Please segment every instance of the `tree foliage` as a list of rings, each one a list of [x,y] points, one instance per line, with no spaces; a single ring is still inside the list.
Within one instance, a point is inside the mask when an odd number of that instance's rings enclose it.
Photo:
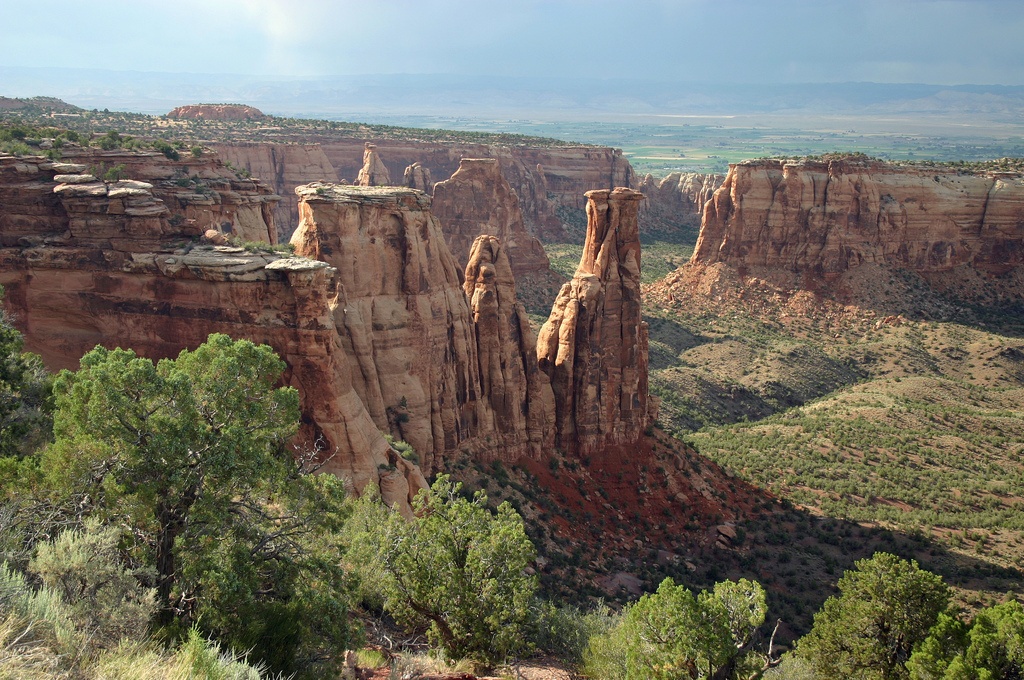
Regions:
[[[537,582],[524,572],[536,555],[524,528],[522,519],[508,503],[502,503],[494,514],[487,508],[485,495],[478,491],[471,500],[460,495],[461,483],[452,482],[446,475],[439,475],[429,494],[422,492],[414,501],[415,519],[406,521],[398,512],[388,510],[368,494],[360,503],[364,505],[353,544],[353,559],[367,559],[379,580],[385,608],[403,625],[429,630],[429,635],[451,659],[472,658],[487,662],[495,662],[524,649],[524,632]]]
[[[987,680],[1024,678],[1024,607],[1014,600],[979,611],[969,626],[953,616],[943,614],[925,641],[913,655],[907,665],[912,680]]]
[[[54,382],[56,406],[53,444],[43,453],[42,468],[53,494],[85,499],[94,515],[131,526],[135,541],[130,548],[135,560],[154,569],[159,613],[157,622],[168,635],[183,635],[193,623],[238,649],[257,647],[262,659],[280,672],[308,668],[342,650],[349,639],[346,580],[338,563],[340,529],[344,519],[342,483],[334,477],[305,474],[284,444],[298,427],[298,396],[293,388],[274,388],[285,366],[269,347],[214,334],[202,346],[156,364],[127,350],[98,347],[82,358],[79,372],[63,371]]]
[[[812,663],[817,673],[823,677],[893,680],[907,678],[908,672],[905,665],[916,645],[924,641],[949,602],[949,590],[940,577],[919,568],[916,562],[903,560],[893,555],[879,552],[869,559],[858,560],[855,569],[845,573],[838,583],[840,595],[828,599],[815,617],[812,630],[800,641],[797,652]]]
[[[731,677],[748,649],[754,633],[763,622],[767,610],[765,593],[759,584],[745,579],[717,583],[711,592],[703,591],[696,596],[684,586],[675,584],[670,578],[664,580],[655,594],[647,594],[623,612],[620,622],[605,635],[594,638],[587,656],[587,667],[603,677],[637,680],[644,678],[670,679],[683,678],[698,679]]]

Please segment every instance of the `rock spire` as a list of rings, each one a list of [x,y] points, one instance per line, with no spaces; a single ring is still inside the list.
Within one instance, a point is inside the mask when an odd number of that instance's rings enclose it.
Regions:
[[[538,360],[541,369],[550,377],[556,404],[557,445],[566,450],[583,453],[609,445],[634,443],[639,439],[650,419],[648,392],[648,328],[641,318],[640,277],[640,247],[638,231],[638,210],[644,194],[624,187],[586,192],[587,233],[583,254],[573,279],[562,287],[538,340]]]
[[[363,161],[363,165],[359,172],[356,184],[360,186],[368,187],[373,186],[391,186],[391,180],[390,174],[377,151],[376,145],[366,141],[364,148]]]

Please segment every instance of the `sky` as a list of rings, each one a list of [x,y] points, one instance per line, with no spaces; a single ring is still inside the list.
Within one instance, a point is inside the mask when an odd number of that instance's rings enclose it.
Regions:
[[[1024,85],[1024,3],[1020,0],[621,0],[111,0],[0,0],[6,18],[0,25],[0,64],[9,67],[64,67],[138,71],[303,76],[382,74],[443,74],[485,76],[638,78],[681,82],[772,83],[851,82]]]

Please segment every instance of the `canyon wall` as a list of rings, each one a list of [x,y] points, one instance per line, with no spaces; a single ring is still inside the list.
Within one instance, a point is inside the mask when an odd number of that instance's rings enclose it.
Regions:
[[[459,142],[409,141],[379,139],[353,139],[311,134],[307,140],[316,143],[335,172],[333,177],[326,177],[321,171],[306,176],[299,168],[285,170],[285,175],[300,183],[323,180],[355,182],[362,167],[366,143],[372,143],[394,183],[401,182],[406,168],[417,163],[435,179],[450,177],[455,173],[462,158],[498,158],[502,174],[518,196],[527,231],[543,240],[560,241],[569,236],[563,226],[563,221],[576,238],[583,238],[582,210],[584,206],[583,194],[588,190],[630,185],[636,180],[632,168],[619,150],[605,147],[564,146],[558,147],[505,146]],[[216,142],[208,144],[234,165],[245,169],[273,184],[278,193],[289,195],[296,185],[261,172],[266,162],[259,160],[267,153],[258,149],[262,144]],[[290,213],[292,221],[286,225],[282,221],[282,234],[289,234],[297,225],[297,214]],[[294,146],[266,142],[276,148]],[[572,223],[579,215],[579,224]]]
[[[638,209],[644,195],[621,186],[612,191],[603,190],[586,192],[588,225],[583,254],[573,279],[562,287],[538,340],[538,359],[542,370],[550,377],[556,404],[557,444],[563,449],[582,454],[609,446],[637,442],[653,416],[648,394],[648,328],[641,315]]]
[[[651,174],[647,174],[635,188],[641,191],[646,197],[641,209],[641,231],[654,231],[675,230],[681,227],[699,227],[703,216],[703,210],[706,203],[725,180],[725,176],[718,174],[684,173],[674,172],[661,179],[654,178]]]
[[[459,168],[451,178],[434,186],[432,212],[441,222],[446,242],[458,263],[468,263],[471,248],[479,235],[497,236],[507,253],[513,272],[517,278],[529,273],[549,271],[550,263],[540,242],[526,230],[518,197],[503,176],[497,159],[462,159]]]
[[[877,161],[847,158],[834,160],[750,161],[730,166],[730,173],[707,207],[692,263],[722,262],[740,268],[782,271],[821,281],[833,280],[861,264],[871,263],[909,269],[929,279],[1008,275],[1024,263],[1024,177],[1017,173],[961,172],[942,167],[900,166]]]
[[[241,214],[268,218],[245,229],[272,235],[274,194],[263,184],[238,178],[213,157],[174,162],[156,154],[86,150],[68,150],[80,163],[0,156],[0,283],[7,289],[5,304],[33,350],[52,368],[76,368],[80,356],[96,345],[132,347],[140,355],[161,359],[201,344],[212,331],[271,345],[288,363],[284,382],[299,389],[302,401],[302,444],[320,450],[327,470],[351,480],[355,490],[377,483],[385,499],[408,514],[410,498],[426,484],[419,467],[401,458],[383,437],[385,432],[413,444],[427,473],[463,458],[510,461],[546,455],[558,443],[567,450],[588,451],[606,444],[636,443],[648,421],[646,331],[639,319],[637,207],[643,196],[627,189],[589,192],[588,244],[576,278],[556,304],[539,348],[517,295],[508,248],[492,235],[475,238],[464,273],[448,249],[427,195],[414,189],[315,183],[298,187],[300,225],[292,239],[299,256],[285,257],[273,250],[210,245],[202,240],[209,215],[221,231],[241,232]],[[86,171],[103,158],[147,178],[101,180]]]
[[[274,216],[280,240],[287,241],[298,222],[298,203],[291,199],[296,187],[313,181],[338,182],[338,176],[332,164],[318,144],[235,143],[227,144],[210,143],[210,147],[226,162],[237,168],[246,170],[254,177],[271,184],[279,195],[290,197],[276,204]]]
[[[5,304],[25,337],[27,349],[41,355],[49,368],[77,368],[79,358],[96,345],[129,347],[153,359],[176,356],[182,348],[195,348],[214,331],[272,346],[288,365],[283,382],[299,389],[303,413],[303,444],[320,448],[327,459],[324,469],[351,480],[356,488],[379,482],[386,499],[408,513],[410,498],[426,484],[417,467],[397,457],[352,387],[350,362],[334,324],[335,272],[327,263],[198,242],[203,226],[193,219],[171,222],[172,209],[188,211],[185,194],[171,192],[174,207],[160,197],[154,185],[136,180],[104,182],[76,172],[87,166],[0,156],[0,283],[5,287]],[[166,163],[153,155],[136,153],[131,163],[152,180]],[[269,196],[269,189],[257,186],[247,198]],[[94,159],[91,154],[79,154],[81,160]]]

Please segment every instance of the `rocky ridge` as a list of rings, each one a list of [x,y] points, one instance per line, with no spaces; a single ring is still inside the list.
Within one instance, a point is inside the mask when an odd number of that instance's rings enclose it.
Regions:
[[[199,104],[197,105],[186,105],[176,107],[166,114],[166,118],[177,119],[192,119],[226,121],[253,121],[268,118],[258,109],[249,105],[227,104]]]
[[[939,288],[969,297],[978,295],[978,280],[1015,287],[1024,259],[1024,175],[998,172],[964,173],[937,166],[899,166],[876,161],[842,158],[827,160],[784,161],[780,160],[750,161],[730,166],[729,176],[708,204],[692,262],[706,265],[720,262],[774,281],[809,288],[833,282],[866,263],[912,271]]]

